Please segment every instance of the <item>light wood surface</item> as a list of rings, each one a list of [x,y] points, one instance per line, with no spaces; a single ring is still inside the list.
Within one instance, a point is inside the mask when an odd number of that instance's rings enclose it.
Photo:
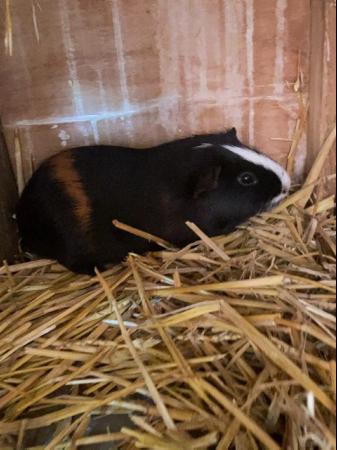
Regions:
[[[144,147],[192,134],[219,131],[236,125],[244,142],[257,146],[283,163],[286,159],[298,115],[298,103],[292,85],[297,79],[299,54],[303,71],[308,82],[310,15],[310,0],[95,0],[43,0],[32,12],[32,1],[14,0],[12,4],[13,34],[13,57],[0,55],[1,114],[4,121],[9,148],[14,163],[14,129],[18,129],[22,150],[24,178],[28,179],[36,166],[47,157],[65,147],[102,143]],[[303,139],[298,156],[305,160],[306,143]]]

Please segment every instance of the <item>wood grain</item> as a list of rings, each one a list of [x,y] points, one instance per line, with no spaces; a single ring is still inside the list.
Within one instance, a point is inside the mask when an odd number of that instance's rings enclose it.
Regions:
[[[308,148],[307,171],[309,171],[324,141],[333,128],[336,120],[336,8],[332,1],[312,0],[311,39],[310,74],[310,109],[308,131]],[[336,170],[336,145],[329,158],[325,168],[325,175],[334,174]],[[330,186],[330,191],[335,192],[335,186]]]
[[[13,152],[13,130],[18,128],[23,151],[24,176],[27,181],[36,166],[47,157],[63,148],[99,142],[144,147],[196,133],[213,132],[236,126],[243,141],[257,146],[285,164],[297,116],[298,106],[291,84],[297,79],[298,57],[301,53],[304,73],[308,75],[310,15],[310,0],[141,0],[44,0],[36,10],[39,43],[32,19],[31,1],[15,0],[13,4],[13,57],[0,53],[0,111],[6,127],[6,136],[11,156]],[[298,154],[306,154],[306,144],[304,140]]]

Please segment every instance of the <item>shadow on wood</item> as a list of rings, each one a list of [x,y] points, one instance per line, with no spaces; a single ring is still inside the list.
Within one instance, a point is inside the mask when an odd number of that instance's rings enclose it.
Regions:
[[[2,131],[0,127],[0,261],[7,260],[11,262],[18,251],[18,239],[15,222],[12,217],[14,212],[18,196],[14,176],[11,167],[6,146],[3,137]]]

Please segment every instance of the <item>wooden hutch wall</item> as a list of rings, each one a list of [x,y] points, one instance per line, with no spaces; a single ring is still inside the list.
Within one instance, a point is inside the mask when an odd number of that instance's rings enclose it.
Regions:
[[[285,164],[298,113],[298,101],[291,84],[297,80],[299,61],[307,84],[309,75],[311,0],[45,0],[41,1],[12,0],[13,34],[13,57],[1,55],[0,80],[0,111],[12,160],[15,167],[14,134],[16,129],[21,143],[24,181],[29,178],[33,170],[43,159],[65,147],[102,143],[111,143],[139,147],[149,146],[172,139],[197,133],[213,132],[236,126],[243,140],[262,149]],[[304,167],[307,146],[304,138],[298,157],[298,172]]]

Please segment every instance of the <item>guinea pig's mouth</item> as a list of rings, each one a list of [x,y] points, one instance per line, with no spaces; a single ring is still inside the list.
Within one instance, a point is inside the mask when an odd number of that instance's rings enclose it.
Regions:
[[[267,208],[268,211],[272,210],[274,208],[280,204],[284,199],[288,197],[289,193],[289,191],[285,192],[283,192],[272,200],[272,201],[268,203]]]

